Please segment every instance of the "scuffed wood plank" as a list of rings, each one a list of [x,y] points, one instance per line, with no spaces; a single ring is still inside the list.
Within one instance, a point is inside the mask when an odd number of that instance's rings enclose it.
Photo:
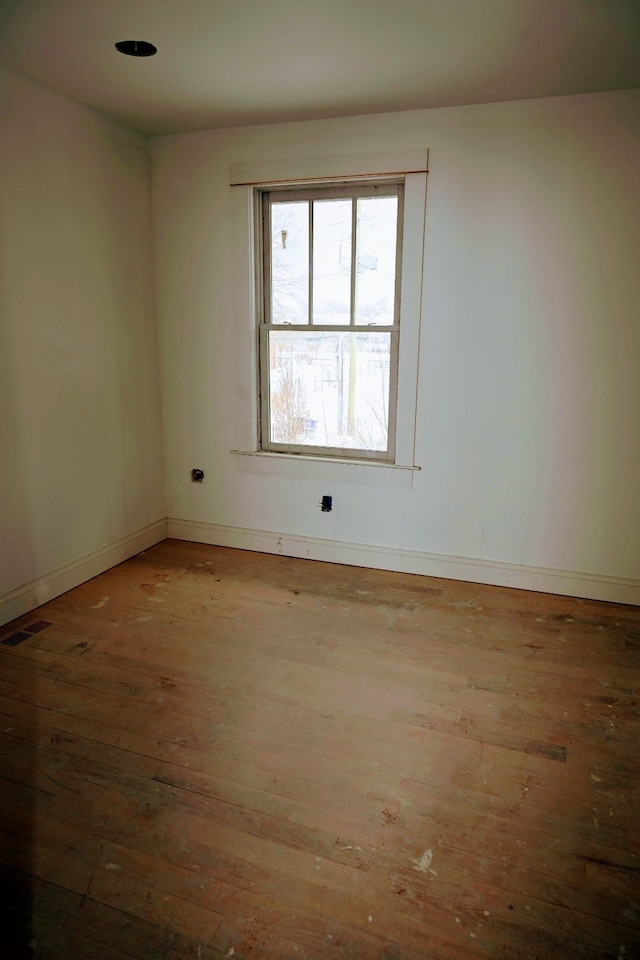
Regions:
[[[46,958],[77,956],[83,938],[103,960],[236,956],[244,960],[334,956],[362,960],[492,960],[503,955],[525,960],[570,956],[585,960],[640,954],[640,921],[637,904],[640,803],[640,611],[629,607],[166,541],[8,626],[15,630],[41,618],[53,624],[18,648],[0,650],[0,798],[4,815],[0,865],[14,882],[6,889],[18,936],[29,898]]]

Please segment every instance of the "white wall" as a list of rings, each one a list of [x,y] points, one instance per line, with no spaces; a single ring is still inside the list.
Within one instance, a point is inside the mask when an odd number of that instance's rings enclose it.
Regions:
[[[148,157],[145,139],[73,102],[2,70],[0,84],[0,623],[95,573],[151,540],[163,538],[164,500],[160,400],[155,326]]]
[[[173,136],[152,141],[157,282],[170,530],[176,536],[565,592],[640,602],[640,172],[640,90],[616,93]],[[232,454],[250,416],[250,342],[233,300],[234,242],[229,169],[232,163],[419,147],[430,151],[416,450],[416,461],[422,468],[409,489],[388,487],[376,476],[270,463]],[[334,495],[334,512],[323,515],[316,503],[324,492]],[[208,474],[202,486],[189,483],[189,468],[200,465]]]
[[[161,392],[164,405],[165,457],[170,532],[181,537],[640,603],[640,275],[636,261],[640,245],[640,95],[637,91],[165,137],[152,141],[158,324],[162,348],[159,380],[153,290],[154,265],[146,142],[135,133],[5,70],[0,75],[0,623],[164,536]],[[231,454],[251,429],[250,329],[234,302],[234,217],[228,170],[233,163],[426,147],[430,156],[416,452],[413,485],[398,485],[385,470],[260,460]],[[334,512],[321,514],[317,502],[324,492],[334,495]],[[193,465],[208,472],[202,487],[188,481]]]

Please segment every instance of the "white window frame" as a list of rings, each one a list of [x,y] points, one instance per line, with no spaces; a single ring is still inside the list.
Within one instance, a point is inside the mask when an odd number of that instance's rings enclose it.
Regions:
[[[400,324],[403,204],[404,200],[404,179],[385,177],[365,181],[358,179],[310,187],[306,184],[285,188],[275,187],[255,188],[255,205],[260,228],[256,230],[256,263],[261,265],[256,310],[258,322],[259,436],[259,448],[264,451],[355,460],[378,460],[393,464],[395,456],[397,379]],[[351,321],[349,325],[321,324],[313,321],[313,231],[309,231],[309,312],[308,323],[282,325],[272,322],[271,313],[271,226],[269,212],[272,204],[280,202],[344,199],[354,200],[372,196],[375,189],[380,196],[396,196],[398,203],[393,324],[373,325],[357,324],[355,316],[355,283],[356,203],[352,202],[352,247],[350,252],[351,276]],[[270,436],[271,416],[270,399],[269,332],[282,330],[288,332],[373,333],[389,334],[390,364],[387,412],[387,447],[383,450],[362,448],[336,447],[273,441]]]
[[[232,225],[236,402],[232,413],[237,443],[230,452],[244,459],[243,471],[268,475],[333,477],[367,483],[376,481],[393,486],[412,486],[411,472],[421,469],[415,462],[418,369],[420,349],[426,204],[427,150],[410,150],[385,153],[263,161],[233,164],[230,172]],[[401,298],[399,324],[400,330],[397,371],[395,455],[393,461],[261,450],[259,436],[258,305],[261,294],[261,268],[256,255],[256,231],[262,230],[255,191],[298,185],[311,186],[342,181],[381,179],[386,176],[404,180],[404,212],[402,234]]]

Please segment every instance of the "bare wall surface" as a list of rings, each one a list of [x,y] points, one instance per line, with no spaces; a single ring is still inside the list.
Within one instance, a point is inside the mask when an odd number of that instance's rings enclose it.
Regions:
[[[139,531],[165,517],[159,384],[155,327],[148,157],[145,139],[75,103],[8,72],[0,73],[0,598]]]
[[[625,92],[173,136],[152,140],[158,314],[163,388],[169,516],[196,526],[253,531],[333,543],[356,544],[406,555],[412,552],[640,581],[640,343],[638,250],[640,246],[640,91]],[[254,459],[231,454],[251,426],[251,335],[247,317],[238,312],[231,165],[265,160],[428,147],[430,155],[415,459],[421,468],[409,486],[390,486],[374,468],[355,468],[348,476],[314,467],[258,467]],[[208,475],[202,486],[189,483],[190,467],[202,466]],[[328,515],[317,507],[321,494],[333,494],[334,510]]]

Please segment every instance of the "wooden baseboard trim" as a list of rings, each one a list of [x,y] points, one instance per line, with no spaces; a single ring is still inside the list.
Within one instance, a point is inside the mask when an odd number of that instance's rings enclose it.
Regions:
[[[636,580],[573,571],[435,554],[418,551],[320,539],[260,530],[169,518],[167,535],[171,538],[303,558],[502,586],[581,598],[640,605],[640,581]]]
[[[167,519],[162,519],[38,578],[0,597],[0,625],[5,624],[105,571],[110,568],[167,538]]]

